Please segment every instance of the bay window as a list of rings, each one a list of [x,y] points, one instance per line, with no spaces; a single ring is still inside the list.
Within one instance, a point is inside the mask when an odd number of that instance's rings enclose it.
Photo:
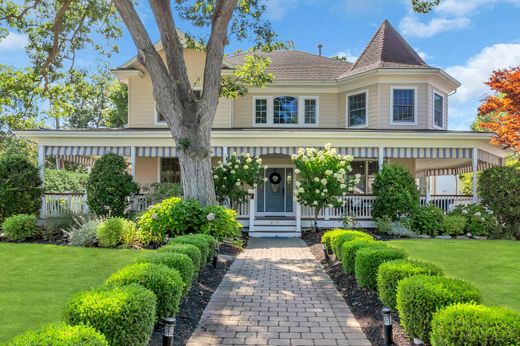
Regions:
[[[363,92],[347,96],[347,127],[363,127],[367,126],[367,96],[368,92]]]

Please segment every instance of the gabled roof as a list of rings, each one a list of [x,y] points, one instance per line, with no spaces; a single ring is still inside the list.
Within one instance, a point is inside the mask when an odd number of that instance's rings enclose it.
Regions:
[[[391,24],[387,19],[381,25],[352,68],[349,72],[339,78],[374,69],[389,68],[430,68],[411,46],[405,40]]]
[[[337,77],[351,69],[352,64],[348,62],[340,60],[317,55],[297,50],[280,50],[267,53],[261,52],[255,52],[254,54],[261,56],[271,58],[271,65],[267,68],[267,72],[272,73],[276,80],[303,80],[307,81],[330,80],[334,81]],[[226,57],[225,60],[232,65],[239,65],[243,63],[245,56],[253,54],[249,52]]]

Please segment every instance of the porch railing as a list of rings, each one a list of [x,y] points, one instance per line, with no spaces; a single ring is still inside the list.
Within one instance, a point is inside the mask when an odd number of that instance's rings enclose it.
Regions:
[[[373,205],[376,197],[372,195],[348,195],[341,198],[345,201],[344,206],[337,208],[327,208],[320,211],[319,215],[319,219],[326,220],[340,219],[347,215],[359,219],[371,220]],[[41,217],[50,217],[64,215],[68,210],[77,213],[88,213],[88,207],[86,201],[86,195],[80,194],[44,194],[42,198],[42,204]],[[430,203],[438,206],[446,213],[452,211],[457,205],[464,205],[472,203],[472,196],[464,195],[433,195],[428,198]],[[132,198],[131,205],[131,209],[135,212],[139,212],[147,208],[155,202],[150,197],[145,195],[137,195]],[[250,210],[249,202],[240,203],[236,209],[239,218],[248,218]],[[314,209],[309,207],[301,206],[301,219],[310,219],[314,217]],[[427,196],[420,196],[420,204],[423,205],[427,203]]]

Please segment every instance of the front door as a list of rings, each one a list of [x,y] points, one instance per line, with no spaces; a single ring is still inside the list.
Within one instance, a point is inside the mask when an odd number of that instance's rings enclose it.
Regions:
[[[266,215],[287,215],[293,213],[293,168],[269,168],[265,170],[265,176],[267,180],[263,185],[258,187],[257,210],[258,213]]]

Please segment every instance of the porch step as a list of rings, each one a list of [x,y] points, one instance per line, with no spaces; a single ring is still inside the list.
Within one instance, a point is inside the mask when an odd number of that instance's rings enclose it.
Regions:
[[[253,228],[250,232],[250,237],[299,237],[300,235],[296,228],[296,220],[291,218],[264,218],[255,219]]]
[[[282,226],[278,225],[259,225],[255,224],[254,227],[254,231],[259,232],[266,231],[287,232],[296,232],[296,225],[286,225]]]
[[[264,231],[258,232],[254,231],[249,233],[250,238],[251,237],[262,237],[277,238],[281,238],[300,237],[302,233],[294,231],[290,232]]]
[[[257,218],[256,220],[255,218],[255,226],[296,226],[296,220],[294,219],[261,219]]]

